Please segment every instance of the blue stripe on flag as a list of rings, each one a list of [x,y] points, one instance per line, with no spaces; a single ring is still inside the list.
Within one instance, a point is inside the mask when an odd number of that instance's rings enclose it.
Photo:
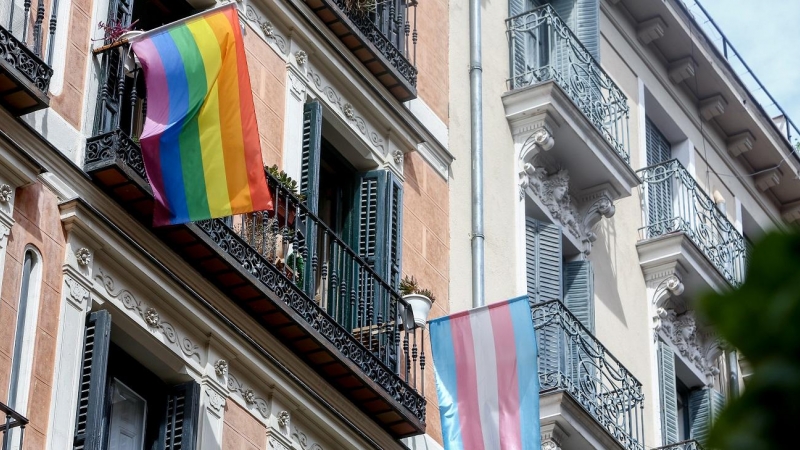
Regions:
[[[431,338],[432,351],[435,364],[434,369],[436,377],[436,386],[442,425],[444,448],[448,450],[463,450],[463,444],[461,434],[461,422],[458,414],[457,383],[456,366],[451,327],[449,317],[429,322],[429,330]],[[442,372],[435,367],[446,368]]]
[[[538,352],[535,334],[528,297],[524,296],[508,301],[513,325],[517,357],[518,378],[520,401],[520,414],[523,450],[538,450],[541,446],[541,442],[539,422],[539,395],[538,360]]]

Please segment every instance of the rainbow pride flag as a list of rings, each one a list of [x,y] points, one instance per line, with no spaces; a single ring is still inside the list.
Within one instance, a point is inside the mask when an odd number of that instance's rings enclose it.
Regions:
[[[133,49],[143,69],[147,91],[147,111],[145,125],[140,139],[146,171],[155,196],[154,225],[160,226],[227,216],[272,208],[272,199],[266,184],[250,81],[237,9],[231,4],[152,31],[131,39]]]
[[[527,296],[458,313],[430,321],[429,326],[444,446],[445,450],[539,450],[541,446],[539,418],[539,387],[536,337]]]

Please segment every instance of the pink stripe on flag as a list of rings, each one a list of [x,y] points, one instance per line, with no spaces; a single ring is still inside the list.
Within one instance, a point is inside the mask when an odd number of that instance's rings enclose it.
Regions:
[[[147,111],[145,123],[140,141],[146,172],[153,191],[155,202],[163,206],[154,208],[154,225],[164,225],[169,223],[169,217],[163,214],[170,210],[167,198],[162,195],[165,191],[161,169],[160,138],[167,125],[169,116],[169,96],[166,73],[159,52],[150,38],[133,44],[133,48],[144,70],[152,81],[147,84]]]
[[[456,365],[457,381],[457,399],[459,416],[461,420],[460,426],[464,450],[484,450],[484,441],[481,426],[474,347],[473,336],[469,315],[463,315],[451,319],[451,328]]]
[[[511,310],[506,303],[500,307],[489,308],[493,328],[499,392],[499,421],[501,450],[515,450],[522,449],[520,406],[517,360],[516,352],[512,350],[516,348],[513,323],[511,316]]]

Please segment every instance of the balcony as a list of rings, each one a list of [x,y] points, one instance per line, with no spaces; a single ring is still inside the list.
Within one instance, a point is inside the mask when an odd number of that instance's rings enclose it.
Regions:
[[[384,86],[401,102],[416,98],[417,71],[416,66],[416,45],[418,38],[416,19],[417,0],[303,0],[314,12]]]
[[[29,420],[8,406],[0,402],[0,413],[6,417],[0,424],[0,431],[2,431],[2,444],[0,444],[0,450],[10,450],[15,448],[22,449],[23,445],[25,428]],[[15,433],[12,429],[19,428],[19,431]],[[14,440],[18,441],[15,446]]]
[[[531,305],[539,352],[540,408],[541,424],[543,428],[554,422],[567,433],[561,444],[562,448],[616,448],[632,450],[644,450],[644,398],[641,383],[615,358],[603,346],[567,309],[562,302],[558,300]]]
[[[629,109],[626,96],[577,38],[550,5],[545,5],[506,20],[509,48],[510,67],[509,90],[503,97],[507,117],[517,140],[524,141],[526,132],[542,130],[553,138],[554,147],[540,149],[558,160],[557,164],[568,169],[572,180],[581,180],[572,188],[575,192],[605,184],[612,186],[612,196],[616,198],[628,196],[639,181],[630,166],[629,129]]]
[[[51,67],[54,49],[54,40],[57,20],[56,15],[56,6],[51,2],[46,3],[41,0],[34,6],[30,0],[1,0],[0,5],[0,104],[16,116],[22,115],[49,107],[48,89],[53,72]],[[45,23],[45,16],[49,16],[49,23]]]
[[[699,442],[695,440],[688,440],[690,441],[685,441],[660,447],[653,449],[654,450],[705,450],[703,446]]]
[[[295,196],[274,177],[267,172],[268,185],[275,204],[273,210],[170,227],[155,228],[151,231],[266,329],[280,340],[392,435],[398,438],[423,433],[425,429],[424,373],[426,361],[423,330],[411,326],[410,310],[394,288]],[[87,140],[84,169],[95,182],[145,226],[149,228],[152,222],[153,197],[147,178],[138,141],[144,104],[141,100],[143,88],[137,68],[126,69],[126,50],[109,49],[101,55],[106,79],[100,81],[111,89],[100,93],[95,135]]]
[[[687,287],[722,289],[739,286],[744,280],[746,261],[746,245],[743,237],[710,197],[703,190],[678,160],[669,161],[642,169],[638,173],[643,181],[642,189],[644,206],[645,226],[640,229],[640,240],[637,247],[644,270],[677,265],[686,272],[683,282]]]

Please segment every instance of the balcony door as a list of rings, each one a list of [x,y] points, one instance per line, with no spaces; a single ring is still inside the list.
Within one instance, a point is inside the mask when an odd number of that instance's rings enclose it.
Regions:
[[[647,185],[647,219],[648,233],[646,237],[657,236],[671,231],[675,228],[673,205],[673,186],[674,170],[669,168],[665,163],[671,159],[671,145],[651,120],[646,119],[646,155],[648,167],[662,164],[661,169],[652,171],[654,175]]]

